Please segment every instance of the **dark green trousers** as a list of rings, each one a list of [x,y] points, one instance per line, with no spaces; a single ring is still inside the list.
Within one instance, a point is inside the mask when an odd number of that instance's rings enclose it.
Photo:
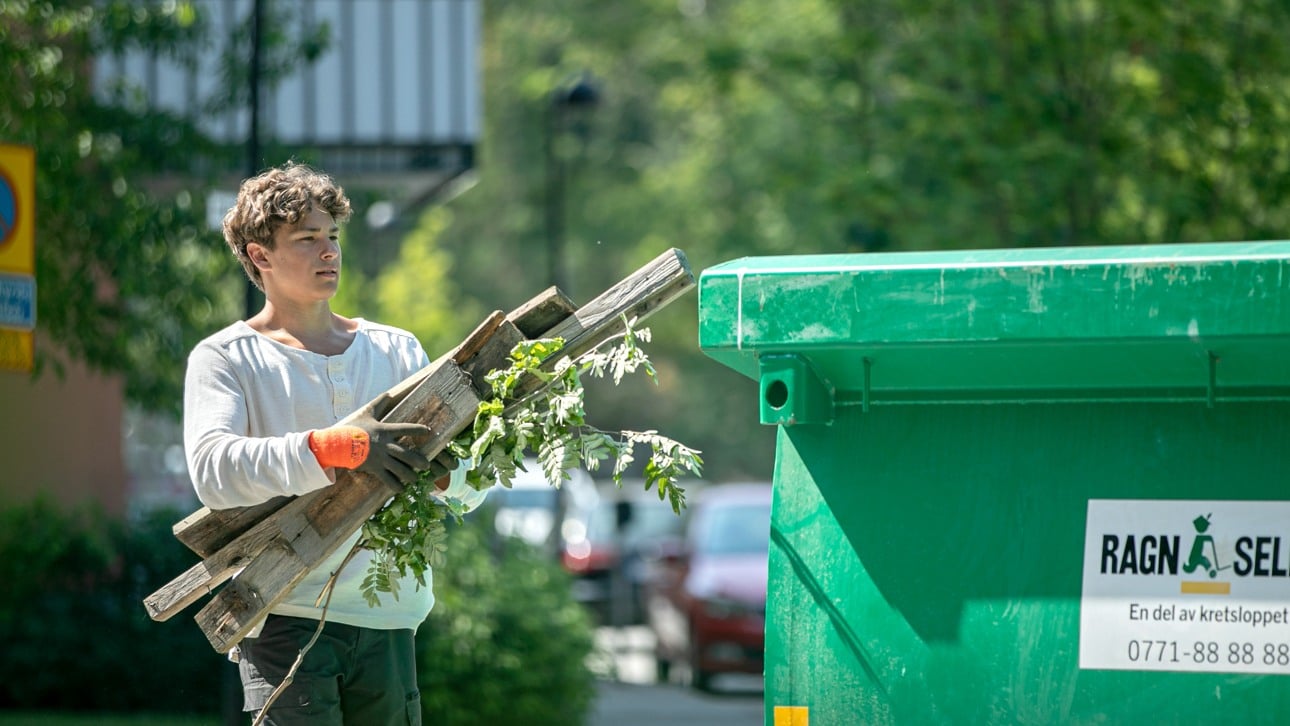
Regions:
[[[413,630],[377,630],[327,622],[318,640],[307,653],[292,682],[270,707],[264,723],[276,726],[407,726],[421,725],[420,697],[417,685]],[[247,711],[258,712],[295,662],[299,652],[313,636],[318,624],[316,620],[269,615],[259,636],[241,641],[239,666]]]

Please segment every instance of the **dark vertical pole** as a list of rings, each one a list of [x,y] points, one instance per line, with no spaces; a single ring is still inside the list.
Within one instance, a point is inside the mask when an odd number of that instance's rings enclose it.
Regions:
[[[583,114],[596,106],[599,100],[598,90],[586,77],[571,86],[558,87],[551,93],[544,110],[545,154],[546,173],[545,210],[548,275],[551,283],[570,296],[574,295],[568,276],[566,254],[566,205],[567,183],[570,176],[567,169],[565,147],[572,114]],[[584,142],[585,128],[579,132],[580,140]]]
[[[261,35],[263,13],[262,0],[254,0],[251,19],[251,54],[248,74],[250,119],[247,143],[247,177],[254,176],[258,170],[260,153],[259,144],[259,117],[260,109],[259,90]],[[227,662],[223,667],[221,694],[222,723],[226,726],[240,726],[246,722],[246,717],[242,710],[243,696],[238,666]],[[261,298],[260,292],[248,277],[245,292],[245,315],[249,320],[258,310]]]
[[[563,250],[564,240],[564,171],[560,144],[563,127],[563,107],[558,90],[548,97],[545,110],[546,158],[546,212],[549,284],[553,285],[566,294],[571,295],[564,274]],[[562,529],[568,507],[567,495],[564,488],[557,488],[555,492],[556,508],[554,520],[547,544],[552,545],[551,552],[558,564],[561,560],[564,548],[564,540]]]
[[[260,82],[263,12],[263,0],[254,0],[252,9],[251,36],[251,51],[249,69],[249,129],[247,143],[247,178],[257,175],[260,165],[260,140],[259,136],[260,118]],[[261,294],[248,277],[245,294],[245,314],[248,319],[257,313],[261,302]]]
[[[545,116],[546,196],[546,220],[548,283],[559,288],[567,294],[571,294],[564,276],[563,251],[564,235],[564,193],[563,162],[560,156],[559,137],[562,131],[562,107],[557,96],[552,95],[544,111]]]

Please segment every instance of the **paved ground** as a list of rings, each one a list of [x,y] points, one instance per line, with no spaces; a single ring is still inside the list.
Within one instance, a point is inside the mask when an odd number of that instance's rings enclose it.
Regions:
[[[625,628],[601,628],[597,633],[599,658],[595,667],[601,678],[588,726],[655,726],[662,723],[671,726],[757,726],[764,723],[762,679],[758,676],[729,675],[716,677],[713,682],[714,693],[700,693],[684,683],[685,673],[680,673],[676,682],[662,684],[656,683],[651,636],[645,628],[629,627]]]

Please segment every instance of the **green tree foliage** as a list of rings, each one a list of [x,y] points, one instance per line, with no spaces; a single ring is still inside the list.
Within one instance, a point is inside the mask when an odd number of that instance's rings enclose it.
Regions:
[[[0,141],[32,146],[36,153],[36,266],[39,332],[67,354],[103,371],[124,374],[128,398],[145,404],[176,407],[186,351],[219,320],[226,319],[236,291],[225,282],[231,266],[217,239],[204,229],[203,200],[187,187],[164,183],[160,175],[167,161],[210,148],[203,138],[184,120],[140,108],[124,90],[113,98],[93,95],[89,75],[98,52],[143,45],[164,54],[196,41],[199,27],[188,3],[83,2],[8,2],[0,3],[0,63],[8,70],[0,80]],[[58,364],[57,356],[41,355],[40,364]]]
[[[414,333],[433,357],[452,348],[483,319],[483,307],[474,299],[463,301],[452,277],[457,267],[451,257],[438,244],[438,238],[451,219],[451,211],[442,207],[431,207],[421,214],[416,227],[403,239],[396,259],[379,272],[371,288],[378,320],[398,320],[400,325]]]
[[[490,541],[491,520],[473,516],[463,527],[451,523],[444,566],[435,568],[436,607],[417,633],[418,676],[426,722],[447,725],[500,725],[517,723],[562,725],[583,723],[594,696],[594,680],[587,663],[593,648],[592,628],[586,611],[572,599],[569,576],[558,564],[521,540]]]
[[[584,379],[607,379],[618,385],[628,375],[639,372],[654,378],[656,372],[640,344],[651,337],[648,328],[637,329],[624,317],[624,332],[573,358],[561,353],[565,342],[558,337],[518,342],[510,351],[510,365],[484,375],[493,397],[480,401],[473,426],[459,434],[448,447],[458,459],[474,462],[464,478],[472,488],[482,491],[498,485],[509,489],[524,461],[535,454],[548,484],[557,489],[568,478],[567,471],[577,468],[600,473],[620,487],[623,474],[643,450],[644,485],[680,515],[685,503],[685,489],[679,484],[682,477],[701,475],[702,460],[696,451],[655,431],[603,431],[586,421]],[[460,502],[433,496],[436,474],[423,470],[419,479],[406,487],[363,525],[363,539],[354,546],[373,550],[372,562],[362,584],[363,596],[370,606],[380,606],[382,592],[398,598],[398,580],[412,574],[419,586],[426,586],[425,574],[443,563],[448,519],[460,521],[464,512]],[[526,382],[541,381],[541,388],[524,395],[517,391]]]
[[[178,512],[158,512],[128,528],[92,510],[66,511],[44,500],[0,508],[0,606],[0,709],[139,712],[211,712],[217,710],[220,678],[230,665],[186,618],[160,624],[150,621],[140,600],[196,560],[169,531]]]
[[[363,313],[410,325],[434,347],[474,324],[481,311],[512,308],[547,285],[545,220],[562,209],[571,295],[581,303],[671,245],[685,250],[696,271],[745,255],[1233,240],[1278,237],[1287,226],[1290,159],[1280,129],[1290,113],[1289,51],[1277,34],[1290,24],[1290,5],[1270,0],[1141,0],[1009,0],[929,3],[912,0],[645,0],[629,4],[584,0],[488,1],[482,55],[485,120],[475,187],[423,221],[398,264],[367,271]],[[176,389],[175,371],[192,339],[238,313],[238,285],[206,283],[230,272],[227,258],[197,222],[202,200],[163,185],[141,186],[164,161],[207,150],[184,121],[145,111],[124,92],[110,104],[89,94],[86,74],[97,52],[136,44],[177,55],[203,41],[200,2],[73,1],[0,3],[0,60],[16,71],[3,78],[0,138],[38,147],[40,325],[62,347],[102,368],[127,372],[132,398],[153,401]],[[694,296],[649,319],[661,385],[625,386],[589,401],[599,424],[611,429],[657,427],[704,450],[712,479],[769,475],[772,429],[756,425],[755,386],[697,352]],[[295,39],[270,31],[269,81],[326,47],[325,28]],[[553,113],[551,93],[586,71],[600,84],[599,104],[581,112]],[[239,102],[234,46],[217,103]],[[561,179],[564,203],[556,210],[548,182]],[[289,10],[272,2],[271,21]]]
[[[127,527],[92,510],[67,510],[44,500],[0,507],[0,665],[0,709],[30,711],[81,711],[97,713],[189,713],[218,713],[223,679],[236,667],[214,651],[188,617],[158,623],[150,620],[140,601],[196,559],[172,534],[171,525],[181,513],[161,510]],[[483,509],[464,524],[451,523],[444,566],[436,568],[434,586],[439,604],[417,634],[418,672],[428,724],[511,724],[519,713],[530,724],[581,724],[594,696],[594,681],[587,663],[593,648],[592,627],[585,610],[572,599],[569,575],[555,562],[521,541],[490,541],[493,524]]]
[[[906,0],[650,0],[627,5],[586,0],[489,3],[483,57],[487,115],[477,188],[453,202],[454,222],[441,236],[471,290],[486,290],[485,277],[528,281],[512,294],[544,284],[545,144],[554,136],[566,173],[567,256],[579,301],[671,245],[684,249],[696,270],[743,256],[900,250],[1187,242],[1277,238],[1287,226],[1290,158],[1280,130],[1290,111],[1290,51],[1276,36],[1290,22],[1290,6],[1280,2],[1059,0],[933,3]],[[768,476],[771,431],[756,424],[756,388],[697,353],[693,297],[648,321],[656,334],[652,355],[665,386],[612,392],[606,408],[636,419],[658,415],[661,427],[704,450],[709,477]],[[601,103],[584,117],[552,128],[547,110],[552,90],[588,71],[601,83]]]
[[[190,63],[203,44],[224,41],[206,36],[209,3],[153,0],[8,0],[0,3],[0,62],[9,70],[0,81],[0,142],[32,146],[36,153],[36,265],[39,335],[54,344],[39,348],[37,369],[60,366],[62,352],[99,370],[123,375],[128,399],[149,409],[178,412],[186,354],[200,338],[242,313],[242,274],[217,233],[206,228],[205,193],[212,181],[194,170],[240,166],[241,149],[220,147],[202,135],[190,119],[147,107],[136,87],[94,87],[92,69],[112,54],[136,49]],[[271,85],[301,63],[315,58],[327,44],[327,28],[308,28],[296,39],[274,29],[287,26],[287,7],[268,2],[263,83]],[[227,45],[216,90],[198,102],[210,109],[245,103],[246,32],[237,32]]]

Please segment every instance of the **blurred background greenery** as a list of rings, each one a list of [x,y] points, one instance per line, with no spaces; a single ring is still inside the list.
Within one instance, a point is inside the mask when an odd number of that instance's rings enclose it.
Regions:
[[[159,509],[129,526],[88,506],[69,512],[43,499],[0,507],[0,658],[0,724],[174,724],[184,726],[219,722],[225,687],[237,688],[235,666],[213,650],[198,627],[186,615],[161,623],[151,621],[141,604],[143,598],[198,561],[170,532],[181,512]],[[487,515],[452,525],[445,566],[436,569],[434,588],[440,603],[417,633],[418,672],[424,709],[438,724],[514,724],[516,712],[525,714],[525,724],[581,724],[595,695],[589,662],[594,650],[591,617],[571,596],[570,576],[555,560],[520,539],[498,539]],[[236,693],[233,715],[241,701]]]
[[[1290,157],[1280,123],[1290,115],[1290,53],[1279,32],[1290,25],[1290,7],[1281,2],[1065,0],[927,3],[920,0],[643,0],[626,4],[585,0],[491,0],[483,5],[482,75],[484,120],[472,187],[381,234],[351,223],[345,241],[352,261],[337,310],[409,326],[435,352],[458,340],[487,310],[512,308],[550,284],[545,261],[546,121],[553,90],[584,80],[595,88],[595,103],[555,133],[553,154],[563,163],[566,290],[581,304],[670,246],[683,249],[695,270],[747,255],[1058,245],[1141,244],[1278,238],[1287,225]],[[202,41],[200,15],[191,2],[6,2],[0,5],[0,61],[13,70],[4,81],[0,139],[38,148],[39,319],[42,333],[94,367],[124,374],[130,400],[150,409],[177,411],[184,355],[195,341],[242,313],[239,273],[201,217],[207,187],[148,183],[186,158],[220,154],[186,121],[128,103],[107,104],[91,95],[86,71],[96,53],[133,44],[173,54]],[[604,427],[658,428],[705,451],[710,479],[769,477],[773,430],[756,424],[754,384],[709,361],[697,350],[695,296],[688,296],[651,320],[661,381],[606,392],[590,410]],[[328,38],[325,28],[307,38],[268,33],[274,73],[315,57]],[[311,156],[308,149],[283,149],[265,141],[264,164]],[[209,103],[233,103],[246,92],[230,81]]]

